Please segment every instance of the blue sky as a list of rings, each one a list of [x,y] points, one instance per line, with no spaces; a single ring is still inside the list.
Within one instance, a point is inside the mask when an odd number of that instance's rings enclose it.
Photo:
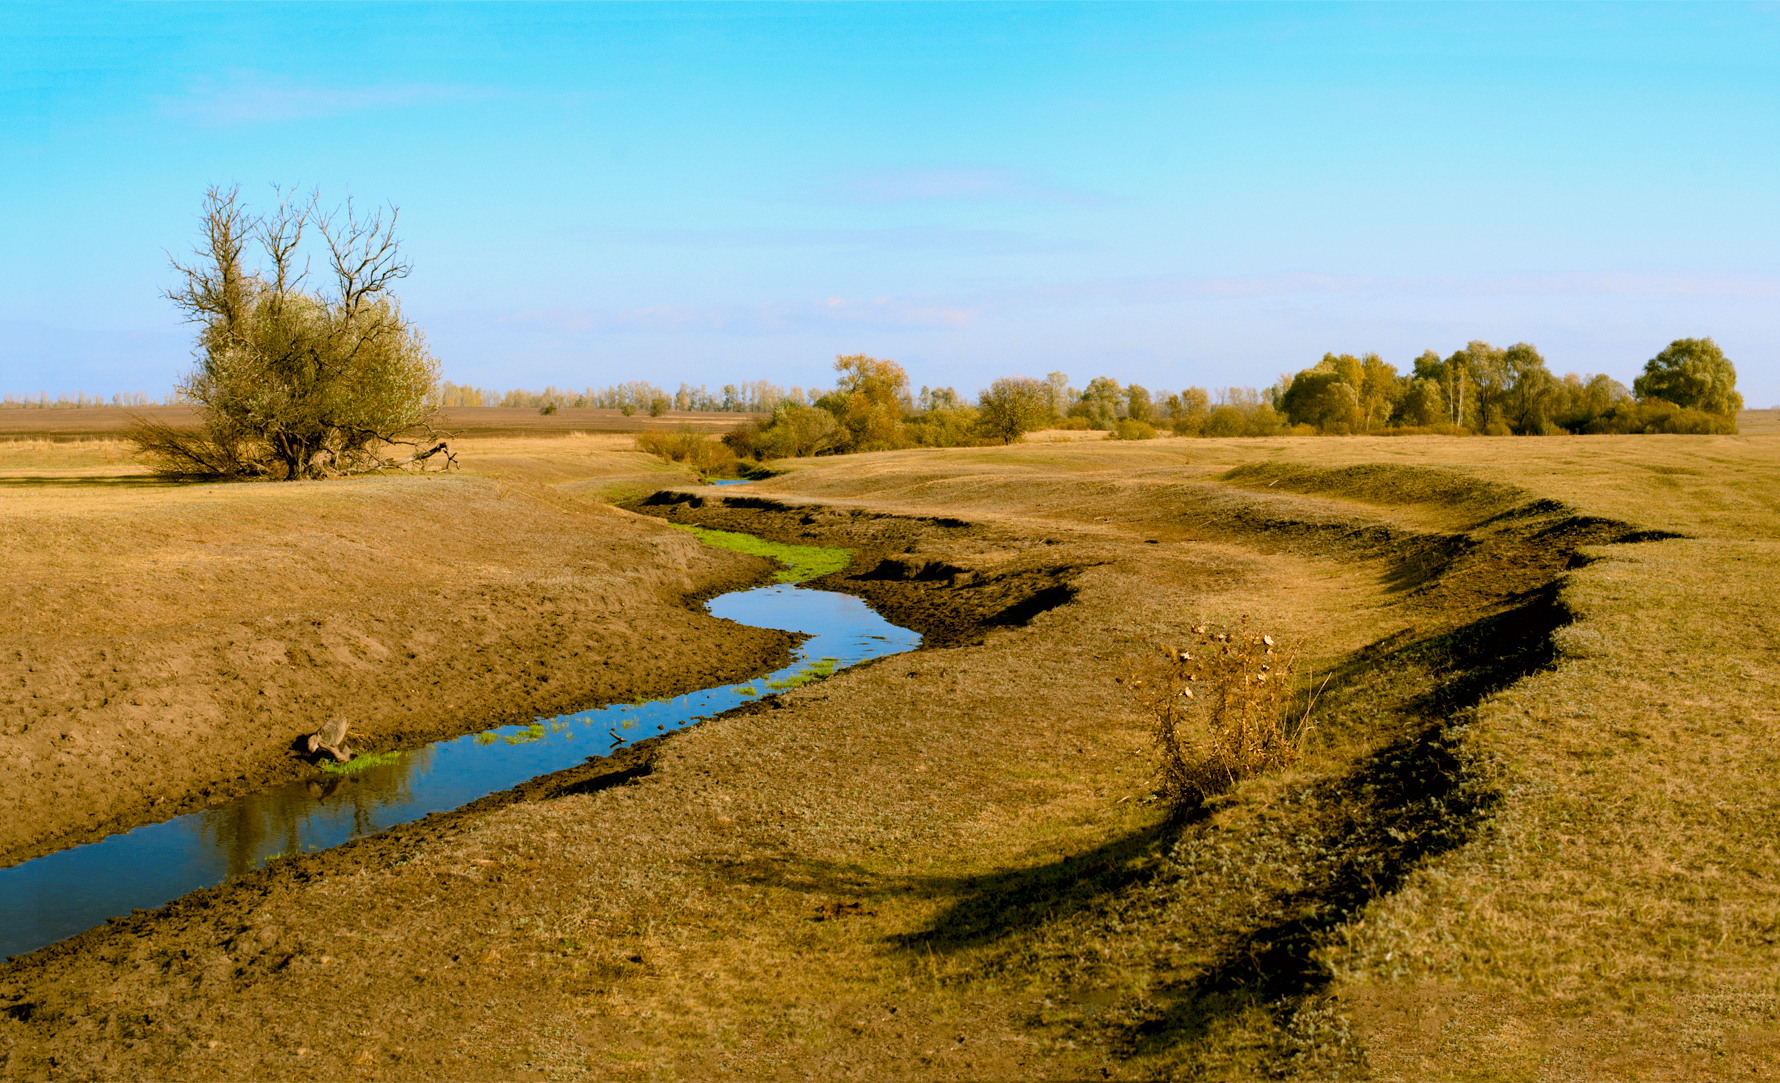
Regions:
[[[189,364],[190,330],[160,294],[173,283],[166,256],[190,250],[203,189],[237,182],[250,202],[268,203],[273,183],[320,188],[323,201],[395,202],[414,271],[399,292],[454,381],[497,387],[756,380],[828,386],[837,352],[899,359],[916,382],[973,392],[1001,374],[1109,375],[1157,388],[1265,384],[1332,351],[1376,351],[1403,368],[1425,347],[1447,353],[1473,339],[1534,342],[1556,371],[1607,372],[1627,382],[1670,339],[1711,334],[1736,363],[1751,406],[1780,402],[1780,14],[1777,6],[1633,5],[435,5],[0,5],[0,392],[164,392]]]

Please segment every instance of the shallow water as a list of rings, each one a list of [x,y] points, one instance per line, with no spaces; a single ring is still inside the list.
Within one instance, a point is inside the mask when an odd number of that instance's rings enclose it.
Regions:
[[[805,633],[811,637],[794,650],[793,664],[766,677],[648,703],[611,706],[439,742],[353,776],[283,786],[0,870],[0,957],[32,951],[139,908],[152,909],[182,895],[260,866],[270,857],[324,849],[356,837],[461,806],[486,795],[609,752],[626,742],[677,729],[700,717],[728,710],[829,658],[835,668],[916,648],[920,634],[890,624],[854,596],[799,588],[786,583],[722,595],[707,604],[711,614],[741,623]]]

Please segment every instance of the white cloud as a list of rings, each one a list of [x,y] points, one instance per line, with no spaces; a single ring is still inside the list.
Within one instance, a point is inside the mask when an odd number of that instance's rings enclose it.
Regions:
[[[966,327],[977,313],[971,306],[929,298],[894,297],[856,298],[835,296],[746,306],[662,305],[604,312],[583,306],[563,306],[518,312],[497,319],[502,325],[519,325],[559,334],[578,335],[638,332],[725,331],[743,335],[768,334],[799,330],[863,327],[891,331]]]

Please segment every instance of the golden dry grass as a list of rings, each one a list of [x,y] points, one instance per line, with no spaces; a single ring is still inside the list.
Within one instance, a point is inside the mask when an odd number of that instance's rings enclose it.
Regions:
[[[715,721],[668,743],[648,778],[611,790],[513,806],[333,859],[312,859],[0,982],[0,992],[65,1016],[0,1032],[9,1071],[21,1075],[54,1054],[92,1074],[190,1077],[1008,1077],[1772,1078],[1780,1069],[1776,758],[1779,633],[1768,584],[1780,540],[1780,438],[1748,437],[1169,440],[890,453],[806,462],[747,494],[825,506],[787,521],[825,543],[865,545],[897,524],[845,512],[970,520],[973,528],[923,527],[913,554],[962,568],[961,591],[1012,567],[1078,567],[1074,601],[970,644],[887,661],[791,693],[784,708]],[[1243,781],[1202,821],[1172,828],[1155,803],[1144,716],[1117,678],[1146,650],[1243,617],[1297,655],[1310,681],[1334,674],[1313,741],[1295,765]],[[1575,537],[1623,537],[1606,519],[1687,536],[1571,548]],[[552,477],[549,447],[507,448],[508,470]],[[590,450],[577,472],[594,480],[631,470]],[[145,1010],[156,1028],[127,1039],[120,1023]],[[302,948],[272,971],[261,942]]]
[[[1467,529],[1520,496],[1561,501],[1583,513],[1688,536],[1607,550],[1563,578],[1561,602],[1578,620],[1556,632],[1557,662],[1483,701],[1470,732],[1475,751],[1502,767],[1506,797],[1482,838],[1430,863],[1348,925],[1330,958],[1375,1070],[1398,1077],[1761,1076],[1780,1067],[1775,1021],[1780,1005],[1780,892],[1767,872],[1780,863],[1780,752],[1780,665],[1773,652],[1780,635],[1768,579],[1780,562],[1780,440],[1767,436],[1528,439],[1288,439],[1084,446],[1065,459],[994,449],[946,459],[882,460],[848,477],[810,469],[770,484],[804,495],[856,499],[862,493],[909,510],[1006,513],[995,492],[1020,484],[1027,507],[1102,511],[1114,495],[1172,478],[1218,478],[1234,467],[1252,468],[1235,482],[1257,493],[1290,488],[1299,515],[1364,500],[1380,518],[1419,528]],[[1153,520],[1094,516],[1108,528],[1158,533]],[[1074,500],[1039,483],[1061,473],[1073,478]],[[1402,1003],[1431,1006],[1403,1027]]]
[[[686,595],[767,574],[764,562],[711,551],[676,533],[538,481],[590,487],[682,477],[639,455],[605,453],[596,438],[563,438],[546,464],[498,440],[469,450],[466,461],[489,472],[388,476],[319,483],[182,484],[147,476],[115,441],[0,443],[0,693],[0,741],[16,780],[0,798],[0,856],[15,860],[307,771],[288,754],[293,736],[343,712],[374,750],[618,698],[680,690],[721,669],[741,678],[785,649],[781,634],[754,642],[682,604]],[[628,645],[661,636],[673,641],[648,653]]]

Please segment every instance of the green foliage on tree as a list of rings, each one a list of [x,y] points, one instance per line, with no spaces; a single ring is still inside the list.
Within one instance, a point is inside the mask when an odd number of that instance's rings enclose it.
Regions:
[[[1733,415],[1743,408],[1743,398],[1736,388],[1736,372],[1733,364],[1711,338],[1677,339],[1646,364],[1643,373],[1634,381],[1633,390],[1638,398],[1663,400],[1683,409],[1721,415]]]
[[[1190,436],[1201,436],[1211,411],[1208,392],[1204,388],[1191,387],[1170,398],[1169,404],[1173,420],[1171,427],[1177,435]]]
[[[1118,381],[1109,377],[1101,376],[1093,379],[1068,411],[1070,416],[1083,418],[1091,429],[1110,431],[1123,413],[1126,395]]]
[[[846,441],[840,425],[827,409],[782,402],[770,417],[753,426],[738,429],[722,438],[740,456],[761,461],[782,458],[795,458],[834,453],[842,449]]]
[[[341,211],[321,213],[313,195],[301,200],[283,194],[272,213],[258,218],[240,204],[237,189],[211,188],[204,198],[202,241],[191,264],[173,262],[182,282],[167,295],[199,329],[196,367],[179,383],[180,393],[199,407],[204,426],[194,432],[140,420],[130,435],[157,466],[168,473],[306,478],[390,467],[423,460],[418,441],[433,415],[439,371],[420,330],[404,318],[390,287],[410,271],[395,241],[396,209],[361,217],[349,201]],[[331,277],[331,290],[309,290],[305,240],[311,233],[319,238],[319,254]],[[256,243],[264,262],[252,268],[246,262],[247,250]],[[390,454],[390,447],[408,444],[406,460]]]
[[[1005,443],[1014,443],[1026,433],[1042,428],[1051,419],[1050,388],[1046,383],[1023,377],[999,378],[980,395],[978,405],[979,423],[984,433]]]
[[[1129,384],[1126,389],[1127,398],[1126,417],[1131,420],[1147,423],[1152,420],[1153,402],[1150,392],[1145,388],[1136,384]]]
[[[1710,340],[1679,340],[1649,363],[1637,386],[1644,403],[1633,402],[1632,391],[1606,375],[1556,377],[1534,345],[1522,342],[1504,349],[1476,340],[1446,359],[1426,350],[1403,377],[1375,355],[1326,354],[1318,364],[1284,381],[1275,398],[1279,408],[1299,431],[1335,434],[1369,432],[1424,432],[1532,435],[1569,433],[1690,432],[1735,432],[1734,411],[1742,405],[1734,390],[1735,371]],[[1177,422],[1177,430],[1230,435],[1236,421],[1226,417],[1198,424]]]
[[[1301,371],[1293,378],[1280,403],[1289,424],[1314,426],[1318,431],[1335,434],[1346,434],[1353,431],[1361,416],[1358,393],[1348,379],[1325,358],[1324,362],[1313,368]]]
[[[1075,396],[1069,387],[1067,375],[1060,371],[1053,371],[1047,374],[1046,380],[1050,412],[1053,419],[1065,416]]]
[[[1543,358],[1531,344],[1518,343],[1501,352],[1507,381],[1499,399],[1499,417],[1512,433],[1519,435],[1542,435],[1561,431],[1552,416],[1561,405],[1558,399],[1558,382],[1549,371]]]
[[[901,422],[909,403],[907,374],[896,362],[858,354],[838,356],[834,366],[839,376],[836,389],[818,399],[816,405],[831,413],[840,427],[840,444],[837,449],[844,452],[886,450],[901,446]]]

